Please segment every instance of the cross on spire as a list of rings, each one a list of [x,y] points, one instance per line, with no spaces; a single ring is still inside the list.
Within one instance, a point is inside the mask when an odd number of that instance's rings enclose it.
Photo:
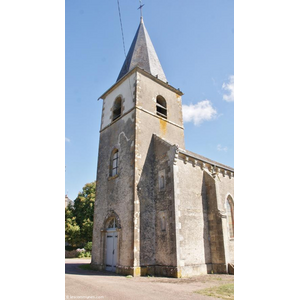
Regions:
[[[137,9],[140,9],[140,14],[142,19],[142,7],[146,4],[142,4],[141,1],[142,0],[139,0],[140,4],[139,8]]]

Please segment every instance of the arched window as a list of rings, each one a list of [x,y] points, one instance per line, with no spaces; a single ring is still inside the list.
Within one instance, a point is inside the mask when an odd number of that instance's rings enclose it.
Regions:
[[[232,198],[229,195],[226,201],[227,219],[228,223],[229,233],[230,238],[234,238],[234,206]]]
[[[112,218],[109,222],[107,226],[107,229],[115,229],[117,227],[116,220],[115,218]]]
[[[121,229],[121,225],[119,216],[112,210],[109,210],[107,213],[106,217],[104,218],[105,220],[101,229],[101,231],[104,230],[104,231],[110,229]]]
[[[158,97],[157,95],[156,102],[156,111],[157,115],[163,117],[163,118],[167,118],[167,105],[166,101],[163,97],[159,95]]]
[[[113,121],[120,117],[121,115],[122,102],[122,98],[121,97],[117,97],[114,103],[113,108],[112,121]]]
[[[111,159],[110,172],[110,176],[114,176],[118,174],[118,158],[119,160],[118,150],[116,149],[112,152]]]

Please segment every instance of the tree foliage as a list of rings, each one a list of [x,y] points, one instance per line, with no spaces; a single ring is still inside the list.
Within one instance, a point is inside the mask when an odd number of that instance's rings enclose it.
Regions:
[[[76,218],[73,213],[74,212],[72,207],[73,206],[69,205],[65,208],[65,239],[71,246],[75,246],[79,244],[81,239],[80,232],[80,228],[77,224],[76,222]]]
[[[86,221],[88,218],[92,223],[93,221],[94,205],[95,200],[95,196],[96,182],[91,182],[93,183],[87,183],[83,188],[82,192],[79,192],[79,193],[77,197],[74,201],[74,213],[76,217],[77,223],[79,224],[80,228]]]
[[[93,222],[94,206],[95,198],[96,182],[91,182],[93,183],[88,183],[84,186],[82,191],[80,192],[75,200],[73,205],[67,205],[65,212],[65,238],[67,242],[73,246],[80,246],[88,242],[92,241]]]

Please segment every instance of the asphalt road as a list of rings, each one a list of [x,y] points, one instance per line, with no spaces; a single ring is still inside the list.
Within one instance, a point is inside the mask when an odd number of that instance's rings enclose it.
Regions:
[[[65,291],[66,299],[101,299],[108,300],[112,299],[117,300],[148,300],[152,299],[175,300],[175,299],[182,300],[194,299],[203,300],[220,300],[220,299],[193,293],[195,291],[205,287],[205,280],[199,281],[177,279],[175,278],[142,277],[128,278],[109,272],[103,272],[88,270],[83,270],[78,267],[81,265],[90,263],[90,259],[65,259]]]

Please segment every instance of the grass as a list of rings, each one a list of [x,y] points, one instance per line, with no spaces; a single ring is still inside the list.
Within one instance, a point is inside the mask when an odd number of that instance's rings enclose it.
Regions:
[[[208,288],[201,290],[195,291],[195,293],[202,294],[202,295],[211,296],[219,298],[226,300],[233,300],[234,298],[234,284],[232,283],[230,284],[226,284],[210,288]]]
[[[91,267],[91,265],[89,264],[85,264],[78,266],[80,269],[85,270],[92,270]]]

